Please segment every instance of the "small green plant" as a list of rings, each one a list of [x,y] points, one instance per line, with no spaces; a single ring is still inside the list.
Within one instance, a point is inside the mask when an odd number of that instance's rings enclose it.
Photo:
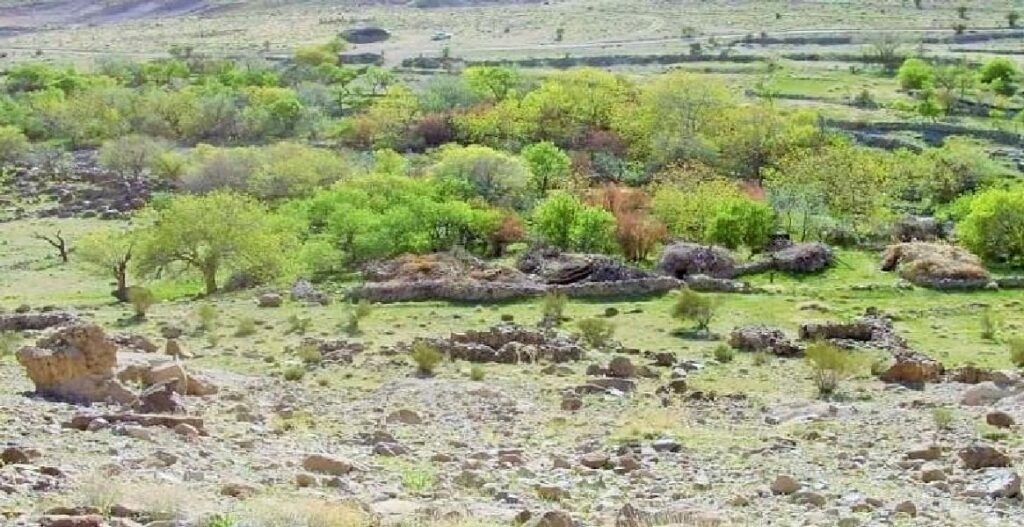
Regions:
[[[1012,364],[1019,368],[1024,368],[1024,337],[1017,336],[1008,339],[1007,344],[1009,351],[1010,360]]]
[[[436,471],[432,466],[424,464],[402,466],[401,473],[401,481],[403,488],[413,494],[423,494],[433,489],[437,482],[437,475]]]
[[[723,364],[732,362],[735,356],[735,351],[729,346],[725,344],[721,344],[714,349],[713,354],[716,361]]]
[[[771,361],[770,355],[766,352],[762,352],[755,353],[752,360],[752,364],[757,367],[767,366]]]
[[[292,334],[297,334],[301,335],[307,332],[312,322],[312,319],[307,317],[302,317],[297,314],[293,314],[287,319],[288,329],[285,333]]]
[[[229,514],[216,514],[206,519],[203,523],[203,527],[235,527],[239,524],[236,518]]]
[[[549,292],[544,297],[542,303],[542,320],[553,325],[559,325],[563,319],[564,311],[568,301],[566,295],[558,292]]]
[[[299,381],[303,379],[306,373],[306,371],[304,367],[300,365],[292,365],[285,368],[283,372],[283,378],[288,381]]]
[[[673,318],[694,323],[697,330],[702,331],[706,331],[709,327],[710,323],[714,316],[715,306],[714,298],[702,294],[687,288],[681,291],[673,307],[672,314]]]
[[[317,346],[309,344],[303,344],[298,347],[295,352],[298,358],[306,365],[319,365],[323,360],[323,354]]]
[[[410,353],[410,357],[416,366],[419,374],[426,376],[432,376],[436,369],[443,359],[443,354],[433,346],[423,342],[415,342]]]
[[[832,344],[821,342],[810,345],[807,350],[805,356],[812,369],[814,382],[820,397],[827,398],[837,393],[841,381],[855,375],[859,370],[861,361],[855,355]]]
[[[247,337],[256,333],[256,321],[250,318],[243,318],[238,321],[234,334],[235,337]]]
[[[219,317],[219,312],[215,305],[211,304],[203,304],[198,307],[196,311],[196,315],[199,321],[199,329],[204,332],[212,331],[216,328]]]
[[[136,319],[140,320],[144,320],[148,311],[152,305],[157,304],[157,298],[147,287],[130,287],[127,291],[127,300],[132,306]]]
[[[950,430],[955,419],[955,414],[952,409],[941,407],[933,409],[932,414],[933,420],[937,429],[942,430]]]
[[[997,314],[990,310],[985,310],[982,314],[980,320],[981,335],[983,339],[993,341],[997,339],[1002,324]]]
[[[477,364],[473,364],[470,369],[469,375],[471,380],[477,382],[483,381],[485,377],[486,372],[482,365]]]
[[[0,358],[13,354],[21,341],[21,337],[16,332],[6,331],[2,331],[0,334]]]
[[[372,304],[368,301],[364,299],[358,302],[347,311],[342,329],[344,333],[350,336],[358,335],[360,332],[360,322],[372,313]]]
[[[606,347],[611,341],[615,331],[615,325],[607,320],[599,318],[589,318],[578,321],[577,325],[580,335],[586,344],[595,349],[601,349]]]

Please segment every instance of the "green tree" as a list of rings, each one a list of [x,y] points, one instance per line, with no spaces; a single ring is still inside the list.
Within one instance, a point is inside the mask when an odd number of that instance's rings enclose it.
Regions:
[[[1001,81],[1007,83],[1013,83],[1016,79],[1019,73],[1016,64],[1006,57],[994,57],[986,62],[982,67],[980,71],[980,79],[982,83],[991,84],[997,81]]]
[[[935,72],[932,66],[927,62],[918,58],[907,58],[899,69],[897,75],[899,81],[902,89],[907,90],[919,90],[923,89],[931,84],[935,76]]]
[[[563,187],[569,178],[571,169],[571,160],[567,154],[551,142],[541,142],[525,147],[521,154],[528,165],[530,170],[530,187],[539,196],[543,197],[550,190]]]
[[[0,127],[0,162],[7,163],[17,160],[28,151],[30,146],[27,137],[18,127],[10,125],[4,125]]]
[[[274,223],[266,208],[251,198],[229,192],[214,192],[203,196],[178,196],[171,199],[161,208],[152,210],[152,224],[141,230],[138,251],[138,267],[144,273],[152,273],[177,266],[196,271],[202,276],[207,294],[218,292],[218,277],[224,271],[243,271],[264,278],[274,278],[284,269],[292,240],[290,234]]]
[[[569,249],[572,245],[573,226],[583,207],[582,203],[573,195],[563,191],[554,191],[534,208],[532,219],[532,229],[535,234],[552,245],[564,249]]]
[[[709,242],[733,249],[743,246],[755,251],[765,247],[773,230],[775,217],[772,209],[767,204],[746,199],[731,199],[724,203],[713,216],[707,227],[707,231],[704,238]]]
[[[576,216],[571,227],[570,236],[573,250],[588,253],[608,253],[613,252],[615,245],[616,219],[612,213],[602,208],[596,207],[583,207]]]
[[[144,135],[132,134],[104,142],[98,153],[98,159],[100,164],[124,177],[141,177],[145,170],[151,167],[156,159],[167,150],[167,146],[155,139]]]
[[[128,301],[128,280],[129,266],[132,260],[137,238],[134,232],[121,229],[110,229],[91,233],[80,240],[76,248],[76,252],[79,259],[89,265],[95,272],[110,277],[115,281],[116,288],[112,295],[122,302]]]
[[[509,208],[522,208],[525,204],[530,173],[525,163],[517,157],[483,146],[476,145],[464,146],[451,145],[441,149],[437,163],[430,170],[430,175],[441,181],[450,183],[455,188],[464,188],[463,197],[467,198],[476,196],[493,205]]]
[[[976,254],[987,260],[1024,264],[1024,185],[1009,189],[991,189],[968,198],[962,207],[966,209],[966,213],[957,226],[957,233],[962,243]]]
[[[479,95],[497,101],[502,101],[510,95],[520,81],[519,73],[512,69],[504,67],[480,66],[468,67],[463,73],[462,77],[470,88]]]
[[[1015,10],[1011,10],[1007,15],[1007,20],[1009,28],[1016,28],[1020,20],[1021,16],[1020,12]]]

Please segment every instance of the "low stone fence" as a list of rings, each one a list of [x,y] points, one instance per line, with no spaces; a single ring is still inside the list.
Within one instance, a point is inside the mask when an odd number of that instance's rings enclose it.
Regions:
[[[653,277],[641,279],[606,282],[586,282],[564,285],[549,285],[534,283],[508,283],[475,281],[455,282],[440,280],[431,280],[415,282],[391,282],[367,283],[349,290],[348,297],[355,300],[364,299],[374,302],[388,303],[437,300],[487,303],[541,296],[549,292],[557,292],[573,298],[600,297],[618,297],[641,296],[667,293],[682,286],[685,282],[669,277]]]

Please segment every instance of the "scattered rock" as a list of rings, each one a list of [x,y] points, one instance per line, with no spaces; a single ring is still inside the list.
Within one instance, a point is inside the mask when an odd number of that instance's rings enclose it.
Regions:
[[[58,328],[48,336],[39,340],[35,346],[24,347],[17,352],[17,359],[35,385],[37,393],[74,402],[95,402],[108,401],[130,404],[136,397],[114,377],[114,369],[117,364],[117,345],[107,337],[102,328],[93,324],[78,324]]]
[[[993,411],[986,414],[986,420],[987,424],[1000,428],[1009,428],[1015,425],[1015,421],[1012,416],[1011,416],[1005,412],[999,411]]]
[[[796,492],[800,489],[800,484],[793,477],[786,475],[780,475],[771,483],[770,490],[775,494],[790,495]]]
[[[964,495],[972,497],[1005,498],[1013,498],[1021,495],[1021,478],[1015,471],[1005,468],[988,468],[965,489]]]
[[[610,458],[607,454],[600,452],[591,452],[583,455],[580,459],[580,464],[585,467],[592,469],[599,469],[608,468],[610,462]]]
[[[305,457],[302,463],[303,468],[308,471],[312,472],[339,476],[347,474],[355,469],[354,465],[346,460],[319,454],[312,454]]]
[[[1009,391],[999,387],[993,382],[983,382],[972,386],[964,392],[960,401],[963,406],[985,406],[990,405],[1012,394]]]
[[[616,356],[610,361],[607,369],[609,376],[620,378],[633,378],[636,374],[636,368],[628,358],[623,356]]]
[[[780,356],[792,356],[801,354],[804,350],[794,343],[779,329],[765,326],[754,325],[738,327],[734,329],[729,338],[729,345],[738,350],[750,352],[768,352]]]
[[[265,293],[257,296],[257,305],[261,308],[277,308],[283,306],[284,299],[280,294],[274,293]]]
[[[979,469],[993,467],[1006,467],[1010,465],[1010,460],[1008,456],[990,445],[978,444],[959,450],[958,455],[968,469]]]

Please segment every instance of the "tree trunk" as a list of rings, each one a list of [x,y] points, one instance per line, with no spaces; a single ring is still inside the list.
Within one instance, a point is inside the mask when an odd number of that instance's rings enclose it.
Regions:
[[[203,270],[205,287],[207,295],[212,295],[216,293],[218,289],[217,283],[216,272],[216,268],[211,269],[207,269]]]
[[[125,264],[119,264],[114,267],[114,271],[116,282],[116,289],[114,295],[117,300],[121,302],[125,302],[128,300],[127,287],[127,270]]]

